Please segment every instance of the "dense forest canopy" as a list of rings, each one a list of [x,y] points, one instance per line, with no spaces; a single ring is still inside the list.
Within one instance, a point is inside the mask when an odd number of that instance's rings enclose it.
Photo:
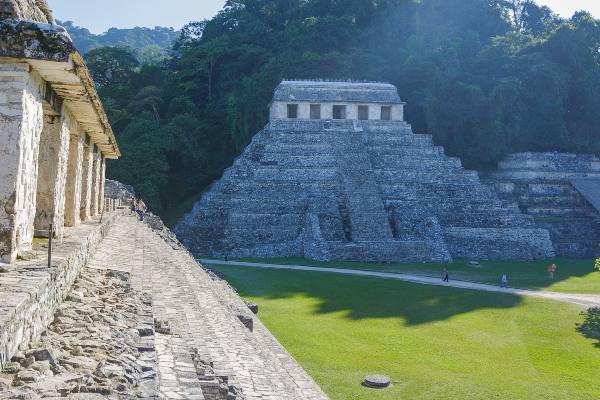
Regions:
[[[111,28],[108,31],[98,35],[91,33],[88,29],[77,26],[71,21],[57,21],[57,23],[67,29],[78,49],[82,54],[86,54],[91,50],[101,47],[110,46],[128,47],[142,63],[153,63],[160,62],[169,56],[171,48],[180,35],[180,33],[172,28],[160,27],[151,28],[139,27],[125,29]]]
[[[448,154],[460,157],[467,168],[486,171],[495,168],[497,161],[510,152],[530,151],[600,152],[600,24],[585,11],[563,20],[548,9],[528,0],[228,0],[223,10],[211,20],[189,23],[173,46],[171,58],[158,65],[141,65],[124,49],[107,47],[90,51],[88,59],[124,154],[121,161],[110,164],[110,176],[134,185],[156,211],[164,211],[195,195],[216,179],[267,122],[267,107],[275,87],[284,78],[367,79],[395,83],[407,105],[406,117],[417,133],[433,133],[436,144],[445,146]]]

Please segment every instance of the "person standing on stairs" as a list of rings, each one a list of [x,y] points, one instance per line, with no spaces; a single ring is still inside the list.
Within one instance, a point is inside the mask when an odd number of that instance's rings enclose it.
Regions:
[[[140,198],[137,205],[138,213],[141,222],[142,221],[143,223],[145,216],[146,211],[147,213],[147,208],[142,198]]]

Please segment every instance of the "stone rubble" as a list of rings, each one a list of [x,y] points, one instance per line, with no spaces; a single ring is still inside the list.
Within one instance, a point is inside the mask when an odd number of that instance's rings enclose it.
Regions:
[[[32,345],[29,350],[16,354],[4,368],[0,382],[0,398],[7,399],[44,398],[101,399],[142,399],[157,398],[156,385],[154,330],[151,299],[148,295],[132,289],[128,274],[121,272],[86,269],[76,282],[71,293],[58,309],[53,323],[38,342]]]

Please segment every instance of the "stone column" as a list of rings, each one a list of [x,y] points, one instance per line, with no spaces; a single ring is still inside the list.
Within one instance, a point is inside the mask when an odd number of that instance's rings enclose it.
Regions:
[[[82,167],[83,173],[81,192],[80,217],[82,221],[90,220],[91,212],[92,182],[93,176],[93,164],[94,144],[90,140],[89,136],[86,135],[85,147],[84,150]]]
[[[34,223],[36,199],[38,144],[43,125],[42,89],[44,85],[41,77],[31,73],[29,65],[25,63],[5,63],[0,64],[0,259],[5,262],[15,261],[18,253],[30,250],[34,233]]]
[[[44,128],[41,135],[38,162],[37,199],[35,222],[35,230],[36,236],[49,237],[48,226],[53,223],[56,238],[62,238],[64,230],[65,210],[65,187],[67,176],[67,166],[69,151],[69,121],[59,116],[47,116],[45,119]]]
[[[99,205],[101,185],[102,161],[102,155],[100,151],[96,145],[95,150],[93,154],[93,165],[92,188],[92,192],[90,213],[93,217],[99,214]]]
[[[65,226],[70,227],[77,226],[80,222],[80,210],[83,174],[83,161],[85,138],[86,134],[80,134],[77,129],[74,129],[75,134],[71,134],[70,138],[67,174],[66,190],[65,219]]]
[[[100,190],[98,204],[98,211],[101,215],[104,210],[105,204],[105,192],[106,170],[106,159],[102,154],[101,156],[100,167],[101,171],[100,180]]]

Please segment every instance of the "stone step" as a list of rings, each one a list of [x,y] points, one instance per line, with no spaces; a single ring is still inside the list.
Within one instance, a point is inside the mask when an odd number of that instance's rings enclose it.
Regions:
[[[392,234],[388,216],[384,208],[375,177],[370,158],[359,134],[349,134],[345,141],[335,142],[338,168],[340,180],[340,188],[342,192],[342,200],[346,209],[349,222],[345,224],[345,230],[356,240],[379,240],[392,239]]]
[[[449,262],[451,259],[450,255],[444,247],[438,248],[431,244],[426,242],[388,241],[380,242],[363,242],[341,243],[330,243],[330,252],[335,259],[349,259],[349,260],[362,258],[370,262],[386,262],[390,263],[399,262]]]
[[[585,210],[575,209],[568,207],[564,207],[554,206],[550,208],[546,207],[528,206],[530,205],[524,206],[522,204],[521,208],[527,213],[535,217],[542,216],[548,216],[571,217],[584,217],[588,215]]]
[[[576,170],[563,170],[559,171],[530,169],[513,169],[509,170],[505,169],[497,173],[493,174],[493,177],[500,180],[513,180],[520,181],[518,180],[529,181],[533,180],[555,182],[565,182],[575,178],[589,178],[600,179],[600,171],[587,172],[583,173]]]
[[[582,204],[578,204],[579,200],[576,196],[566,195],[549,196],[543,195],[522,195],[518,197],[520,203],[533,206],[551,206],[566,207],[570,207],[575,209],[584,208]]]
[[[490,188],[477,182],[473,183],[441,182],[443,183],[424,182],[408,183],[390,182],[389,184],[381,186],[382,195],[386,197],[394,197],[400,199],[439,199],[443,198],[458,199],[484,199],[489,198],[496,199],[495,194]]]
[[[136,251],[142,255],[143,262],[133,264],[133,270],[139,281],[150,284],[158,317],[171,322],[173,338],[182,338],[189,349],[194,349],[196,371],[201,365],[209,366],[216,377],[225,377],[227,387],[238,387],[244,397],[208,397],[209,387],[216,388],[201,382],[201,387],[206,399],[242,398],[246,400],[282,399],[297,400],[328,400],[327,396],[274,338],[251,312],[231,287],[203,270],[185,250],[168,244],[143,224],[132,221],[122,221],[130,230],[127,235],[137,237]]]
[[[299,155],[293,155],[278,153],[273,153],[269,154],[263,154],[257,164],[263,166],[273,166],[291,168],[291,167],[302,168],[307,168],[311,167],[316,168],[334,168],[336,165],[336,158],[332,155],[307,155],[303,156]]]
[[[551,183],[529,182],[523,182],[507,181],[501,180],[503,181],[492,182],[498,192],[504,194],[509,195],[520,196],[524,195],[529,196],[552,196],[575,195],[576,192],[570,183]]]
[[[296,155],[300,155],[307,154],[305,155],[316,154],[331,154],[332,150],[331,146],[328,144],[313,144],[310,142],[307,143],[287,144],[284,147],[279,144],[272,143],[266,144],[260,153],[287,153]]]
[[[446,171],[437,169],[429,170],[425,167],[425,171],[413,170],[407,170],[403,171],[393,170],[385,170],[375,169],[374,172],[378,182],[382,186],[392,183],[405,182],[428,183],[467,184],[479,182],[479,178],[476,172],[463,170],[457,170],[457,172],[453,174],[449,173]]]
[[[437,156],[437,155],[428,157],[418,156],[406,156],[402,157],[394,155],[371,155],[374,169],[393,170],[420,169],[426,168],[429,170],[443,169],[451,171],[462,171],[462,164],[460,160],[456,158],[449,158]]]
[[[368,136],[367,146],[371,150],[384,150],[402,146],[413,147],[433,147],[434,145],[432,136],[428,135],[414,135],[400,136],[378,135]]]
[[[410,157],[421,158],[425,160],[434,159],[441,157],[445,157],[444,152],[442,147],[432,146],[421,147],[396,146],[385,148],[369,146],[369,153],[372,158],[383,157],[388,157],[403,158]]]
[[[525,228],[481,228],[459,227],[444,228],[444,233],[450,252],[454,257],[484,260],[515,260],[528,261],[551,258],[556,255],[548,231],[543,229]]]
[[[253,171],[253,179],[258,182],[267,181],[271,182],[290,181],[299,181],[303,182],[312,181],[335,181],[338,177],[338,171],[334,168],[317,168],[280,168],[276,167],[260,166]]]

